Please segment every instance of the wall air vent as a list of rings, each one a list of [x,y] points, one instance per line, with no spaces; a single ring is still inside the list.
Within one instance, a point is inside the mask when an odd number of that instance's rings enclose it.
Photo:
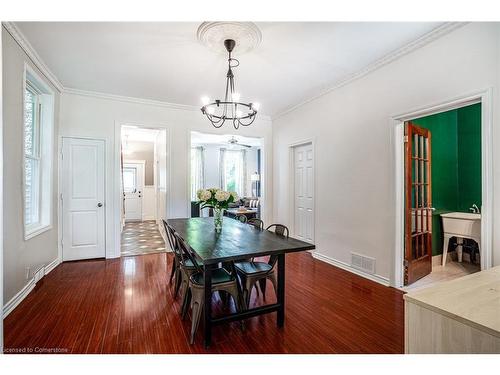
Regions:
[[[366,256],[351,252],[351,266],[355,268],[370,274],[375,274],[375,258],[368,257]]]

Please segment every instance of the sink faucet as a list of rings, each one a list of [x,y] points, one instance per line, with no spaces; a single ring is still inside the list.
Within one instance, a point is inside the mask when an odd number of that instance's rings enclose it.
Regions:
[[[480,213],[480,210],[478,206],[475,203],[468,209],[474,213]]]

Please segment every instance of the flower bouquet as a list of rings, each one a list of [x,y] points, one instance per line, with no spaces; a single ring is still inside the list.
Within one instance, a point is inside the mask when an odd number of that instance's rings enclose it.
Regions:
[[[207,208],[212,208],[214,211],[214,219],[215,231],[220,232],[222,228],[224,210],[227,209],[229,204],[237,201],[238,197],[235,192],[229,192],[216,188],[211,188],[209,189],[202,189],[198,190],[197,194],[198,200],[199,198],[198,204],[200,204],[200,209]]]

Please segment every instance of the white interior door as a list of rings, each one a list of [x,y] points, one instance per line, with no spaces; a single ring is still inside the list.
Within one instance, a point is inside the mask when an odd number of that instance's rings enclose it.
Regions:
[[[105,162],[105,148],[104,141],[99,140],[72,138],[63,138],[62,173],[61,179],[62,187],[62,206],[63,218],[62,222],[63,244],[63,261],[105,257],[105,182],[104,178]]]
[[[314,242],[314,157],[312,143],[294,147],[294,169],[295,173],[294,178],[294,234],[299,239],[310,242]]]
[[[125,203],[125,221],[142,221],[142,210],[144,190],[144,163],[139,163],[125,162],[123,168],[123,183]]]

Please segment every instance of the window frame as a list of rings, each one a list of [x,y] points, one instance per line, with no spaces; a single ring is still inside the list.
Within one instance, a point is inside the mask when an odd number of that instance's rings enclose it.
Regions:
[[[54,92],[48,85],[35,71],[35,70],[25,62],[22,92],[23,99],[22,116],[22,201],[23,210],[22,217],[24,233],[24,239],[28,240],[49,230],[52,229],[53,211],[53,176],[54,146]],[[26,211],[27,207],[26,200],[26,166],[27,160],[36,160],[38,164],[36,180],[37,185],[35,194],[37,195],[37,214],[38,218],[37,222],[26,224]],[[25,130],[26,104],[26,91],[28,90],[37,95],[35,118],[35,128],[34,135],[37,139],[33,141],[33,154],[29,156],[26,152],[26,135]]]

